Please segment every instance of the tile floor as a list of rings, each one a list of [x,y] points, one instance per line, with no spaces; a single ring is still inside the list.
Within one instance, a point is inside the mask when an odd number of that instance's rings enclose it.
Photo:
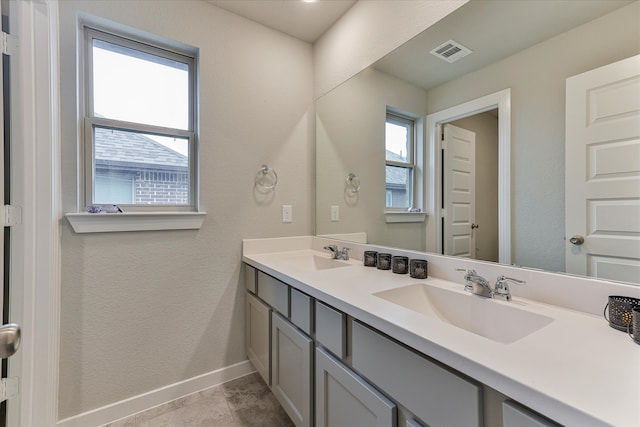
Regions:
[[[257,372],[217,386],[198,392],[109,424],[104,427],[231,427],[293,427],[294,425]]]

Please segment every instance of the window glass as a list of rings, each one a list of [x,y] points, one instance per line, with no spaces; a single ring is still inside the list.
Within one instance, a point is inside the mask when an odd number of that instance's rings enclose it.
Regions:
[[[411,207],[412,197],[412,178],[411,169],[403,167],[390,166],[386,166],[386,181],[387,207],[392,208],[407,208]]]
[[[94,38],[92,42],[93,72],[93,110],[95,116],[125,121],[185,130],[189,130],[189,64],[180,62]]]
[[[188,140],[184,138],[176,138],[158,137],[154,135],[95,126],[94,131],[94,204],[189,205],[189,173]],[[134,194],[128,200],[123,195],[124,190],[120,181],[126,175]],[[106,188],[113,185],[111,189]]]
[[[128,175],[121,176],[116,174],[111,175],[108,171],[95,176],[95,203],[100,204],[131,204],[134,200],[134,190],[132,177]]]
[[[387,120],[386,125],[385,143],[386,145],[386,160],[405,162],[410,161],[411,141],[410,135],[411,129],[409,123],[405,123],[389,120]]]

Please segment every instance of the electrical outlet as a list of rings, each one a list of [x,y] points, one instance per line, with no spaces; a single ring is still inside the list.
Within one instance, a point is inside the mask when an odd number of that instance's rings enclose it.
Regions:
[[[331,208],[331,221],[335,222],[339,221],[339,206],[337,205],[332,205]]]
[[[285,223],[292,223],[293,221],[293,209],[292,205],[282,205],[282,222]]]

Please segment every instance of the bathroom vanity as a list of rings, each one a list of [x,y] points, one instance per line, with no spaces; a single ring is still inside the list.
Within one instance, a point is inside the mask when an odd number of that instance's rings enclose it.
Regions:
[[[328,244],[341,245],[345,243],[316,237],[245,240],[242,242],[246,292],[246,341],[248,357],[297,426],[335,427],[340,426],[464,426],[511,427],[568,425],[585,426],[640,426],[640,383],[640,348],[625,334],[610,328],[602,316],[566,302],[564,296],[582,287],[581,298],[601,300],[601,308],[606,302],[606,294],[640,295],[640,288],[607,282],[591,292],[584,287],[597,285],[583,279],[422,253],[385,249],[396,254],[429,260],[429,279],[418,279],[362,265],[363,250],[382,250],[372,245],[351,244],[351,260],[334,260],[322,248]],[[492,280],[499,274],[518,275],[528,283],[513,290],[513,300],[505,301],[484,298],[465,292],[463,276],[455,268],[474,268]],[[548,290],[557,289],[558,304],[549,304]],[[545,303],[529,297],[547,294]],[[598,306],[598,300],[584,307]]]

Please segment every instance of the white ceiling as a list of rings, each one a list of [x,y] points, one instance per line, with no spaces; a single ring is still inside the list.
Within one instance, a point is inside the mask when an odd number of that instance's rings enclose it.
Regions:
[[[313,43],[343,15],[358,0],[320,0],[313,2],[305,2],[301,0],[207,0],[209,3],[233,13],[280,31],[307,42]]]
[[[630,3],[635,0],[519,0],[515,1],[493,0],[472,0],[374,64],[374,68],[423,88],[430,88],[486,66],[520,51],[601,16]],[[452,64],[446,62],[431,55],[430,51],[451,38],[474,52]],[[558,46],[558,50],[562,53],[562,46]],[[571,55],[571,51],[564,54]]]

